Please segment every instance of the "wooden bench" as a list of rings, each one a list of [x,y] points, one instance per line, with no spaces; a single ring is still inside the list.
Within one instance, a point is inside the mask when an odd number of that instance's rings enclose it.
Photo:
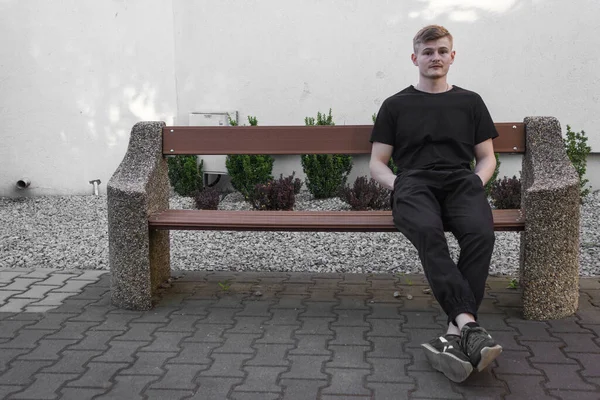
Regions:
[[[372,126],[330,126],[200,127],[166,126],[161,123],[145,123],[134,126],[128,151],[123,162],[109,183],[109,232],[111,269],[113,273],[112,302],[121,308],[146,309],[152,307],[151,298],[157,286],[170,276],[168,230],[294,231],[359,232],[370,231],[396,232],[390,211],[343,211],[335,212],[255,211],[170,210],[168,206],[168,183],[165,156],[187,154],[197,155],[228,154],[370,154],[371,148],[370,137]],[[526,154],[526,123],[495,123],[500,136],[494,140],[494,152]],[[524,231],[526,227],[526,213],[522,210],[493,210],[494,229],[498,231]],[[142,254],[133,254],[125,249],[117,249],[125,239],[120,233],[128,230],[142,236]],[[127,194],[127,176],[138,175],[139,188]],[[136,215],[134,228],[122,226],[132,215]],[[142,222],[139,213],[144,213],[145,226],[139,226]]]

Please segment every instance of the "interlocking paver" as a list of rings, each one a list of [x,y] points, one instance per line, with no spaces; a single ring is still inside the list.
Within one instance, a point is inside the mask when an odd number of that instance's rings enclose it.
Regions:
[[[281,375],[281,379],[294,379],[317,380],[325,380],[329,378],[324,372],[324,363],[329,360],[329,356],[301,355],[291,355],[287,357],[291,362],[291,366],[289,370]]]
[[[98,388],[102,389],[104,391],[112,387],[113,383],[111,380],[113,376],[123,369],[127,368],[130,364],[124,363],[96,362],[92,361],[86,367],[86,372],[77,379],[69,382],[66,386],[69,387]]]
[[[333,335],[296,335],[295,337],[297,341],[294,349],[290,350],[289,353],[291,355],[330,355],[331,351],[327,348],[329,343],[333,339]]]
[[[36,301],[36,299],[22,298],[17,298],[13,296],[8,298],[4,304],[0,308],[0,313],[17,313],[22,311],[26,307],[32,303]]]
[[[370,389],[374,392],[373,399],[387,399],[402,400],[406,400],[410,399],[410,392],[414,389],[414,385],[393,383],[387,383],[371,382],[366,385]]]
[[[367,320],[374,319],[396,319],[400,320],[405,321],[406,317],[401,314],[402,308],[398,304],[390,303],[375,303],[371,304],[368,304],[369,312],[366,318]]]
[[[346,345],[367,346],[371,344],[365,339],[365,335],[369,328],[370,327],[333,327],[332,325],[331,329],[335,332],[335,338],[329,343],[332,345]]]
[[[277,299],[270,308],[271,310],[276,309],[299,309],[303,310],[305,308],[304,301],[310,298],[309,296],[299,295],[286,295]]]
[[[338,302],[323,302],[309,301],[305,301],[304,303],[306,307],[303,313],[300,314],[301,317],[336,317],[336,315],[333,311],[334,306],[338,305]]]
[[[368,369],[350,369],[326,368],[325,372],[331,375],[331,384],[322,390],[322,394],[326,395],[349,396],[372,396],[371,390],[364,386],[363,383],[365,378],[371,371]]]
[[[444,375],[438,372],[426,372],[409,372],[409,376],[413,377],[417,383],[417,388],[410,397],[416,399],[422,398],[431,399],[463,399],[462,394],[455,392],[451,381],[447,379]]]
[[[80,322],[82,321],[74,322],[68,321],[63,323],[63,327],[55,333],[51,335],[49,335],[44,339],[67,339],[80,340],[84,338],[87,331],[94,326],[98,325],[98,322]]]
[[[44,368],[39,372],[48,373],[79,374],[83,374],[86,370],[84,366],[92,358],[102,354],[98,351],[74,351],[66,350],[61,353],[60,358],[54,365]]]
[[[119,341],[113,340],[109,342],[110,349],[103,354],[91,360],[98,362],[111,362],[109,363],[124,362],[129,363],[134,361],[134,355],[140,347],[142,347],[148,344],[148,342],[139,341]]]
[[[33,380],[33,375],[43,368],[52,364],[52,361],[39,361],[15,360],[10,363],[8,368],[0,375],[0,385],[27,385]]]
[[[64,388],[59,391],[61,395],[60,400],[91,400],[95,397],[105,392],[105,389],[87,388]]]
[[[199,372],[208,368],[208,365],[184,364],[167,364],[163,367],[167,371],[164,377],[150,385],[150,389],[167,389],[190,390],[196,390],[197,384],[193,382]],[[127,371],[123,371],[124,375]]]
[[[7,319],[2,321],[2,329],[0,332],[0,338],[13,338],[17,333],[21,329],[28,326],[30,330],[32,325],[37,322],[34,321]]]
[[[414,382],[413,378],[409,377],[406,372],[406,367],[412,361],[406,358],[402,359],[388,358],[376,358],[368,357],[367,360],[372,366],[373,370],[372,374],[367,377],[367,382],[392,383],[408,383],[412,384]]]
[[[300,328],[295,331],[295,335],[333,335],[334,331],[330,329],[331,323],[335,321],[335,318],[320,318],[300,317],[299,320],[302,324]]]
[[[532,355],[532,353],[525,351],[503,350],[503,351],[498,360],[498,366],[493,370],[498,374],[511,374],[534,375],[542,375],[541,371],[536,369],[530,364],[529,359]]]
[[[247,392],[273,392],[278,393],[282,391],[282,387],[276,383],[279,375],[280,374],[288,369],[286,367],[264,366],[246,366],[242,369],[248,374],[242,384],[234,388],[234,391]]]
[[[138,351],[135,355],[136,361],[128,368],[124,369],[119,372],[119,375],[162,375],[166,372],[163,367],[166,362],[178,354],[175,352],[144,352]]]
[[[151,382],[157,378],[154,376],[117,376],[115,379],[115,385],[106,393],[96,398],[98,400],[131,399],[145,399],[141,393],[144,388]]]
[[[259,334],[247,334],[225,333],[224,335],[225,341],[220,348],[216,348],[213,352],[213,354],[217,353],[221,353],[254,354],[255,350],[250,347],[255,340],[262,336]]]
[[[548,389],[559,389],[582,390],[593,390],[597,389],[595,386],[585,382],[577,372],[582,368],[578,365],[552,364],[539,364],[533,363],[534,367],[543,371],[549,381],[543,385]]]
[[[506,290],[507,279],[488,280],[492,288],[486,295],[478,318],[505,350],[483,373],[473,373],[463,384],[454,384],[430,366],[419,344],[445,332],[445,316],[432,296],[421,292],[427,286],[422,275],[396,277],[371,274],[347,276],[343,274],[288,274],[187,272],[175,280],[152,310],[139,312],[117,309],[110,304],[110,273],[104,273],[95,281],[81,278],[82,270],[71,273],[62,271],[31,274],[29,289],[23,286],[17,294],[31,293],[38,287],[65,286],[72,281],[86,282],[78,293],[47,293],[18,312],[0,313],[0,397],[10,394],[70,399],[104,398],[191,399],[364,399],[490,399],[597,398],[600,393],[600,309],[600,285],[582,291],[580,308],[574,317],[542,322],[522,320],[519,291]],[[33,270],[12,274],[1,291]],[[217,283],[228,280],[232,285],[224,292]],[[392,298],[395,290],[402,292],[402,298]],[[261,297],[252,295],[257,289],[264,293]]]
[[[35,375],[35,381],[22,392],[11,395],[11,398],[16,399],[58,399],[57,390],[66,382],[77,377],[75,374],[51,374],[41,373]]]
[[[3,287],[2,286],[2,291],[13,291],[24,292],[29,289],[32,284],[42,281],[40,278],[36,278],[28,279],[29,278],[15,277],[11,283]]]
[[[370,310],[352,310],[336,309],[335,312],[337,316],[337,320],[331,324],[332,327],[345,326],[351,326],[370,327],[369,323],[364,320],[366,316]]]
[[[242,378],[214,377],[199,377],[197,380],[199,387],[192,397],[187,400],[225,399],[228,398],[228,395],[232,390],[234,386],[242,382]]]
[[[507,383],[510,393],[504,397],[507,400],[521,400],[526,399],[545,400],[556,399],[549,396],[542,386],[545,381],[545,377],[532,376],[528,375],[498,374],[497,377]]]
[[[235,377],[244,378],[246,373],[242,370],[242,366],[245,361],[252,358],[252,354],[212,354],[211,357],[215,361],[211,364],[209,369],[201,372],[200,375],[204,377]]]
[[[4,343],[0,343],[0,349],[32,349],[37,346],[37,342],[45,336],[53,333],[55,331],[49,330],[36,330],[22,329],[12,338],[8,341]]]
[[[524,340],[520,342],[529,348],[533,354],[530,360],[533,363],[546,363],[569,364],[575,364],[576,362],[565,355],[557,344],[556,342],[533,342]]]
[[[43,339],[39,341],[39,345],[32,351],[19,357],[19,360],[58,360],[60,357],[59,353],[66,349],[69,346],[77,342],[74,340],[64,340],[58,339],[54,340],[48,339]]]
[[[292,338],[292,333],[299,327],[295,325],[291,326],[279,325],[264,325],[264,333],[262,338],[257,339],[255,343],[262,344],[266,343],[279,344],[295,344],[295,342]]]
[[[391,319],[368,319],[368,321],[371,326],[370,330],[367,332],[366,336],[367,338],[378,337],[393,337],[398,338],[403,337],[407,337],[406,333],[402,332],[403,326],[403,320]]]
[[[324,380],[306,379],[282,379],[280,382],[284,389],[284,398],[287,400],[299,400],[314,399],[318,398],[319,389],[325,387],[328,382]]]
[[[594,341],[596,338],[594,334],[590,333],[566,333],[556,332],[552,334],[560,339],[567,345],[562,349],[567,354],[571,352],[577,352],[600,353],[600,348]],[[598,354],[598,358],[600,361],[600,354]]]
[[[0,288],[0,305],[2,305],[5,303],[12,297],[20,294],[23,291],[13,290],[14,291],[7,290],[3,289],[5,288]],[[4,311],[7,312],[9,311]]]
[[[89,280],[80,280],[68,279],[64,285],[53,289],[53,292],[58,293],[62,293],[66,292],[73,293],[78,293],[82,291],[86,286],[94,282],[95,281]]]
[[[14,295],[13,298],[21,298],[36,299],[40,299],[44,298],[46,294],[58,286],[44,286],[37,284],[32,284],[28,290],[19,294]]]
[[[171,389],[148,389],[143,392],[147,396],[146,400],[182,400],[190,398],[195,393],[192,391],[181,390]]]
[[[122,331],[101,331],[90,329],[84,333],[84,338],[76,344],[72,345],[67,348],[70,350],[98,350],[103,351],[109,348],[108,342],[116,336],[122,335]]]
[[[293,345],[267,344],[255,344],[251,347],[256,350],[255,356],[246,363],[246,365],[253,366],[287,366],[291,363],[286,357],[286,353],[293,348]]]
[[[181,350],[180,344],[183,340],[191,335],[189,332],[155,332],[153,335],[155,338],[150,344],[140,349],[141,352],[152,351],[177,352]]]
[[[365,353],[370,350],[370,346],[337,346],[331,345],[327,348],[332,351],[332,360],[326,363],[326,367],[337,368],[343,368],[347,367],[356,368],[362,368],[366,369],[371,368],[371,364],[365,361]]]

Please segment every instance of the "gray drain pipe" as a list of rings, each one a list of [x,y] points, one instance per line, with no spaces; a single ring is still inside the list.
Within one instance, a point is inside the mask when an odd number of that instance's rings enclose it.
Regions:
[[[98,186],[101,182],[100,179],[96,179],[96,180],[89,181],[90,184],[93,184],[94,188],[94,195],[97,196],[98,196]]]
[[[17,188],[21,189],[25,189],[29,187],[31,182],[29,178],[20,178],[22,179],[18,180],[16,184]]]

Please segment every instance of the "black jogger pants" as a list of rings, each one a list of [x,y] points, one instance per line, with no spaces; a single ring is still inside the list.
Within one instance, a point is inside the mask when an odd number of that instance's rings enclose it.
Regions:
[[[392,198],[393,216],[396,228],[406,236],[417,249],[425,274],[434,295],[451,322],[461,313],[470,313],[477,319],[477,311],[483,299],[486,281],[495,240],[492,212],[487,200],[483,184],[480,178],[470,170],[463,169],[450,171],[430,170],[412,170],[403,172],[396,177]],[[444,231],[451,231],[456,238],[461,249],[458,264],[451,259]]]

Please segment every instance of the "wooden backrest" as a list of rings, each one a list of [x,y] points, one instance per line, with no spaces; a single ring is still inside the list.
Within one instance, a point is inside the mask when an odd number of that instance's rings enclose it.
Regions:
[[[372,145],[369,141],[373,125],[346,125],[342,126],[228,126],[211,127],[168,126],[163,129],[163,155],[191,154],[198,155],[251,154],[370,154]],[[494,151],[501,153],[525,153],[524,123],[494,123],[500,135],[494,141]]]

